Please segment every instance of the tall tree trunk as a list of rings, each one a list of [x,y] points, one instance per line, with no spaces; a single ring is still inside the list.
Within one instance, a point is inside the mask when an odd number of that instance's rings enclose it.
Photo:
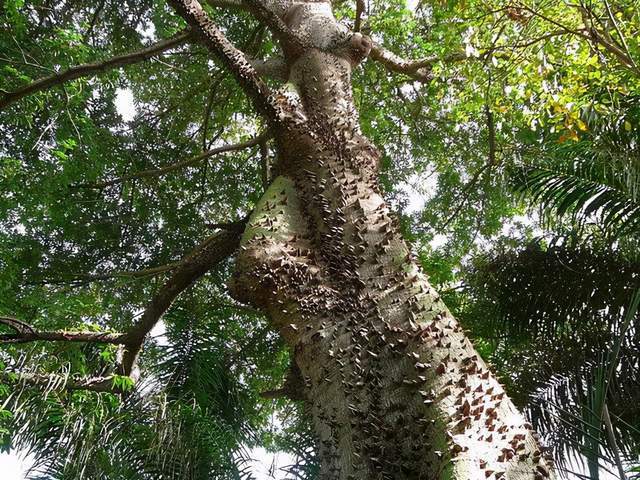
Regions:
[[[234,297],[264,309],[291,349],[318,439],[322,479],[483,479],[487,478],[544,479],[552,477],[550,465],[541,452],[530,429],[417,266],[399,232],[398,225],[383,200],[377,178],[380,153],[360,132],[358,116],[351,95],[351,69],[370,52],[371,44],[366,36],[346,33],[333,17],[329,3],[296,3],[280,13],[288,26],[305,40],[307,47],[286,55],[290,81],[296,86],[306,121],[275,129],[278,153],[277,176],[257,206],[244,233],[232,287]]]

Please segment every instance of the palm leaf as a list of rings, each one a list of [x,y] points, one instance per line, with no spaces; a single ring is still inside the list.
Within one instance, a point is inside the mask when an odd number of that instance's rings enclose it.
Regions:
[[[591,130],[586,132],[578,142],[554,142],[552,137],[543,142],[541,147],[525,152],[523,163],[511,168],[509,177],[513,190],[524,198],[528,198],[539,205],[541,216],[550,224],[557,223],[557,217],[567,218],[576,225],[583,226],[589,222],[595,222],[612,238],[637,234],[640,230],[640,157],[637,134],[625,130],[618,122],[606,123],[603,119],[591,118],[590,123]],[[631,107],[630,114],[636,111]]]
[[[635,339],[627,335],[634,320],[635,320],[640,302],[640,290],[637,290],[625,312],[623,323],[610,351],[597,363],[588,362],[572,375],[558,376],[553,378],[534,394],[528,413],[533,422],[547,437],[555,451],[555,457],[563,470],[569,470],[569,466],[585,460],[592,479],[597,480],[601,470],[611,473],[617,469],[619,478],[625,479],[623,463],[639,463],[637,445],[628,442],[628,438],[640,436],[640,429],[619,420],[608,424],[608,403],[616,401],[616,391],[620,383],[616,373],[620,370],[621,362],[625,360],[621,354],[623,345]],[[634,365],[638,377],[638,368],[635,359],[626,359],[628,364]]]
[[[547,218],[551,215],[570,216],[572,221],[581,224],[594,220],[614,236],[620,236],[640,233],[640,203],[631,194],[626,185],[604,170],[593,166],[590,160],[569,163],[529,166],[523,166],[512,178],[515,191],[521,194],[529,196],[542,206],[542,212]]]
[[[640,369],[637,362],[640,352],[640,333],[636,308],[629,308],[628,299],[639,287],[640,264],[629,260],[616,249],[598,245],[595,239],[588,244],[572,242],[568,237],[544,242],[533,242],[525,249],[498,251],[485,257],[478,257],[465,275],[470,304],[460,317],[477,337],[491,339],[491,361],[502,375],[509,391],[529,413],[532,422],[553,448],[561,469],[572,470],[583,460],[594,478],[598,469],[616,471],[615,456],[601,427],[602,407],[605,403],[613,414],[612,421],[622,458],[628,461],[638,457],[640,450],[640,427],[637,423],[640,400]],[[604,360],[601,352],[615,352]]]

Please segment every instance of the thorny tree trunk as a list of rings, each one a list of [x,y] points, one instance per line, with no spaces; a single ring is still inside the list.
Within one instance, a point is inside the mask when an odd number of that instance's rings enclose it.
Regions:
[[[291,348],[304,385],[302,394],[312,415],[319,446],[322,479],[482,479],[486,478],[547,479],[553,474],[530,429],[413,260],[382,197],[377,180],[380,152],[361,134],[351,94],[351,69],[369,53],[371,41],[359,34],[346,35],[332,15],[329,3],[295,3],[278,11],[289,27],[311,43],[311,47],[288,57],[289,80],[296,86],[305,116],[304,128],[281,128],[275,132],[278,154],[275,180],[256,207],[243,237],[232,289],[236,298],[263,308]]]

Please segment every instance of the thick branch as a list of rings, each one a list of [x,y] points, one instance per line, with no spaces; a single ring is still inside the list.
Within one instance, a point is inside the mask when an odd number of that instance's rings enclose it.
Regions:
[[[433,65],[441,61],[446,62],[456,62],[465,60],[468,57],[462,52],[448,55],[444,57],[435,56],[417,60],[407,60],[402,58],[378,44],[374,44],[371,50],[370,57],[384,66],[391,71],[404,74],[421,81],[427,81],[431,79],[430,73]]]
[[[251,62],[252,65],[260,76],[265,76],[285,82],[288,80],[288,67],[284,58],[280,57],[271,57],[273,58],[261,59],[252,59]]]
[[[0,334],[0,344],[17,343],[24,343],[36,341],[59,341],[72,342],[95,343],[124,344],[124,335],[120,333],[90,332],[82,331],[75,332],[63,331],[39,331],[26,323],[11,317],[0,317],[0,324],[4,325],[12,329],[16,333],[10,334]]]
[[[64,83],[78,78],[91,76],[108,70],[126,65],[137,63],[148,59],[156,55],[186,42],[191,35],[190,31],[186,30],[171,38],[159,42],[141,50],[118,56],[113,57],[102,62],[88,63],[72,67],[65,71],[48,76],[35,81],[17,90],[7,93],[0,98],[0,110],[2,110],[26,96]]]
[[[233,230],[223,230],[209,237],[191,252],[174,271],[172,275],[151,300],[139,320],[124,336],[123,343],[127,344],[122,363],[122,370],[125,375],[129,375],[134,366],[144,340],[147,335],[161,318],[181,292],[185,290],[217,264],[229,257],[238,247],[241,234],[244,229],[244,224]]]
[[[277,40],[279,40],[286,54],[296,56],[309,46],[289,28],[283,19],[272,8],[268,8],[262,0],[243,0],[249,10],[258,20],[269,28]]]
[[[0,343],[22,343],[36,341],[55,341],[121,344],[125,346],[121,367],[122,373],[127,376],[131,375],[144,340],[147,335],[170,307],[179,294],[185,290],[217,264],[229,257],[238,247],[245,222],[234,222],[226,226],[227,228],[209,237],[184,258],[175,268],[173,274],[153,297],[137,323],[125,333],[38,331],[26,323],[11,317],[0,317],[0,323],[12,329],[16,333],[0,335]],[[105,382],[83,383],[81,388],[107,392]]]
[[[118,184],[129,180],[141,178],[151,178],[166,175],[179,169],[193,165],[214,155],[227,152],[240,150],[252,147],[259,144],[265,138],[270,134],[266,132],[257,137],[241,143],[226,145],[208,150],[188,159],[180,161],[158,169],[151,169],[133,173],[113,180],[91,184],[78,185],[81,187],[94,188],[104,188]]]
[[[365,8],[365,4],[364,0],[356,0],[356,9],[354,27],[354,31],[356,32],[360,32],[362,24],[362,16],[364,12]]]
[[[234,222],[218,223],[214,223],[206,224],[206,227],[210,229],[216,229],[235,232],[242,231],[248,220],[248,215],[246,218]]]
[[[243,53],[239,50],[229,41],[212,21],[196,0],[168,0],[168,2],[185,21],[194,28],[198,35],[202,38],[204,43],[230,71],[253,102],[258,111],[271,121],[278,121],[280,117],[280,109],[266,85],[260,78]]]
[[[212,6],[221,8],[232,9],[246,10],[247,7],[242,0],[207,0],[207,3]]]
[[[435,56],[414,60],[407,60],[399,56],[379,45],[375,44],[371,51],[370,56],[373,60],[377,61],[390,71],[405,74],[419,81],[427,81],[431,80],[431,71],[434,65],[439,62],[452,63],[470,60],[483,60],[492,55],[498,58],[509,58],[511,54],[499,52],[508,48],[510,50],[527,48],[539,42],[555,37],[565,35],[574,35],[575,31],[559,30],[551,32],[526,42],[502,46],[494,46],[480,50],[480,55],[477,57],[469,57],[463,52],[454,53],[443,56]]]
[[[305,388],[304,382],[301,371],[293,360],[286,375],[283,386],[279,389],[266,391],[260,393],[261,398],[270,399],[288,398],[292,400],[299,401],[305,400],[304,392]]]

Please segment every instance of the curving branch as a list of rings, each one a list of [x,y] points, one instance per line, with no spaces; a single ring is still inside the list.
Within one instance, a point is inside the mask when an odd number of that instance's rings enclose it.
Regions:
[[[191,37],[192,33],[190,30],[185,30],[171,38],[161,41],[143,49],[133,52],[113,57],[104,61],[84,64],[72,67],[67,70],[37,80],[12,92],[7,93],[0,97],[0,111],[27,96],[34,93],[39,92],[75,79],[92,76],[115,68],[140,62],[148,59],[158,54],[185,43]]]
[[[139,320],[125,333],[46,331],[38,331],[28,324],[12,317],[0,316],[0,323],[12,329],[14,333],[0,335],[0,343],[23,343],[37,341],[54,341],[96,343],[106,343],[123,345],[124,350],[120,368],[122,374],[130,378],[145,338],[180,294],[215,266],[233,254],[239,245],[241,236],[246,224],[245,220],[226,224],[222,230],[210,236],[188,254],[184,258],[173,270],[172,275],[156,293],[148,304]]]
[[[482,61],[492,55],[498,58],[509,59],[511,54],[502,50],[525,49],[535,44],[555,37],[567,35],[575,35],[574,31],[558,30],[540,36],[526,42],[519,43],[503,46],[494,46],[480,49],[480,56],[468,56],[463,52],[452,53],[444,56],[433,56],[415,60],[407,60],[399,56],[378,44],[374,44],[370,54],[370,58],[380,63],[389,71],[404,74],[416,80],[423,82],[432,80],[431,71],[434,65],[439,62],[448,63],[455,63],[470,60],[477,60]]]
[[[468,57],[462,52],[450,54],[444,57],[436,56],[415,60],[407,60],[390,51],[378,44],[374,44],[370,53],[370,58],[380,63],[390,71],[405,74],[419,81],[431,81],[431,71],[434,65],[439,62],[457,62],[466,60]]]
[[[95,183],[78,185],[78,187],[87,188],[95,188],[100,189],[116,185],[129,180],[144,178],[150,178],[162,176],[183,168],[196,164],[210,157],[218,154],[246,149],[258,145],[271,134],[266,130],[263,134],[244,142],[217,147],[201,153],[195,156],[169,165],[161,168],[145,170],[126,175],[113,180]]]
[[[280,112],[282,108],[271,94],[269,89],[249,62],[242,51],[238,49],[228,40],[203,9],[198,0],[168,0],[168,2],[181,17],[190,25],[202,40],[207,48],[225,65],[234,76],[244,91],[250,98],[257,110],[271,122],[278,122],[281,118]]]
[[[180,294],[216,265],[232,255],[239,246],[240,238],[245,226],[245,222],[216,233],[208,238],[188,254],[166,282],[151,299],[137,323],[124,335],[123,341],[125,349],[121,367],[123,375],[130,375],[133,369],[145,338]]]

